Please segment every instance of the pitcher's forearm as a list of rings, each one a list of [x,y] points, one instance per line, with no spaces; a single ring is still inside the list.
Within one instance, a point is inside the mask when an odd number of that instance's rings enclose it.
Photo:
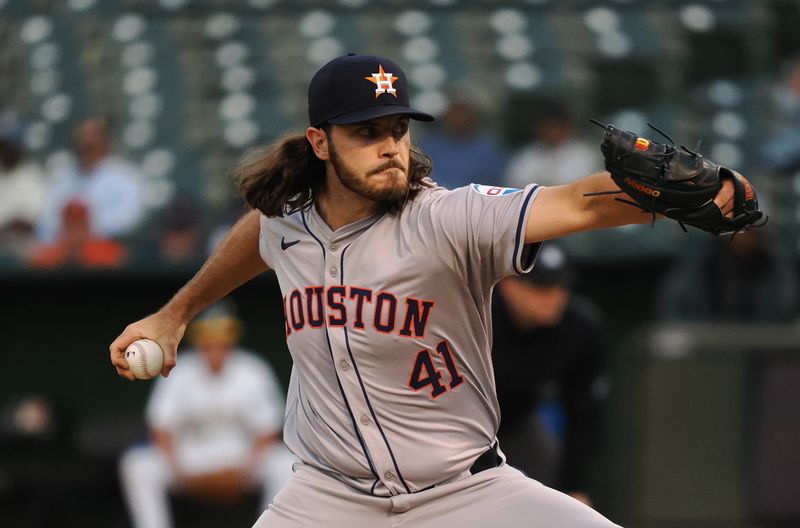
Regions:
[[[627,195],[619,193],[619,188],[610,177],[609,172],[599,172],[565,185],[542,188],[533,203],[530,213],[530,220],[526,227],[525,242],[530,243],[562,237],[569,234],[593,229],[648,222],[652,220],[652,215],[642,214],[641,208],[620,201],[616,198],[626,199]],[[593,193],[616,193],[617,194],[595,194]]]
[[[202,310],[267,269],[259,253],[260,212],[254,210],[247,213],[233,226],[228,234],[193,278],[162,308],[163,312],[169,313],[177,320],[187,323]]]
[[[652,221],[652,214],[643,214],[642,209],[638,206],[620,201],[619,199],[632,201],[625,193],[615,194],[604,194],[591,196],[592,193],[614,191],[620,191],[618,187],[611,178],[608,172],[599,172],[576,183],[575,196],[576,200],[584,199],[587,210],[591,212],[593,219],[588,225],[588,229],[613,227],[632,224],[648,223]]]

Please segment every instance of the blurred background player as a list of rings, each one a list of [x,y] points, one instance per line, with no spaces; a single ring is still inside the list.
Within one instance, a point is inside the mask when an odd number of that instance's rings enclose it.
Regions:
[[[599,441],[599,428],[606,383],[603,377],[604,351],[603,329],[597,309],[586,299],[570,291],[570,271],[564,250],[550,241],[542,247],[532,274],[504,279],[496,288],[493,307],[494,327],[493,363],[502,418],[498,438],[510,464],[524,471],[533,478],[591,504],[587,490],[591,463]]]
[[[143,199],[144,183],[138,168],[112,153],[109,124],[105,118],[93,117],[82,122],[75,128],[74,147],[77,158],[76,163],[70,163],[56,168],[45,199],[45,205],[37,227],[38,237],[44,242],[52,242],[60,231],[62,210],[72,200],[80,200],[88,207],[91,220],[91,231],[93,235],[109,238],[118,238],[133,234],[146,213]]]
[[[242,327],[229,303],[222,302],[211,307],[189,328],[188,335],[193,350],[183,352],[181,368],[168,378],[159,379],[151,395],[146,411],[146,420],[151,432],[152,445],[131,448],[122,456],[120,468],[123,491],[134,526],[138,528],[160,528],[172,526],[168,504],[168,493],[174,493],[223,503],[232,502],[259,487],[263,488],[262,507],[266,507],[291,476],[294,458],[280,441],[284,406],[280,386],[271,368],[264,360],[238,347]]]

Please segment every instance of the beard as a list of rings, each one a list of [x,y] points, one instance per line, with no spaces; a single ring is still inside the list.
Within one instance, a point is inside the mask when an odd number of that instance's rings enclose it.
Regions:
[[[399,161],[392,159],[366,173],[363,177],[359,177],[356,173],[347,166],[334,147],[333,142],[329,140],[329,150],[331,162],[342,185],[349,190],[363,197],[377,202],[381,208],[392,209],[400,209],[407,199],[409,190],[408,171]],[[396,168],[403,172],[404,178],[393,178],[381,187],[370,186],[369,177],[391,168]]]

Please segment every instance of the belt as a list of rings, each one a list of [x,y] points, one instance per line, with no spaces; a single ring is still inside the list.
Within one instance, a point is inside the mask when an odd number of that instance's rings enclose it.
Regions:
[[[490,448],[485,451],[478,457],[470,468],[470,473],[474,475],[480,472],[497,467],[503,464],[504,460],[500,455],[498,451],[498,444],[495,442]]]

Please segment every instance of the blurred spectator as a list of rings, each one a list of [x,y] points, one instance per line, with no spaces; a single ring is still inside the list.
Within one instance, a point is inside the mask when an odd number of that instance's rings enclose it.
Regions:
[[[136,167],[111,153],[108,121],[104,118],[94,117],[81,122],[76,129],[74,143],[78,163],[70,163],[55,170],[45,202],[45,206],[37,228],[38,237],[45,242],[52,242],[59,233],[63,207],[76,198],[86,204],[89,209],[91,221],[91,234],[106,238],[119,238],[131,234],[143,218],[145,211],[143,196],[143,178]]]
[[[665,277],[658,300],[661,317],[666,320],[699,322],[704,321],[742,321],[761,322],[790,320],[796,316],[798,306],[796,273],[793,265],[779,256],[763,229],[737,234],[731,242],[726,238],[720,238],[705,246],[704,252],[699,255],[689,255],[682,261],[675,264]]]
[[[533,122],[533,143],[515,153],[509,164],[504,185],[521,188],[532,182],[548,186],[564,184],[591,173],[601,170],[603,166],[599,148],[588,145],[574,136],[572,117],[566,105],[559,101],[551,101],[544,103]]]
[[[23,127],[15,113],[5,112],[0,117],[0,247],[3,253],[10,253],[16,256],[23,256],[31,240],[36,220],[41,213],[45,190],[44,176],[41,167],[34,161],[27,158],[23,141]]]
[[[175,265],[198,262],[205,257],[204,249],[205,235],[201,225],[200,210],[192,197],[180,195],[167,208],[163,222],[160,227],[159,244],[159,251],[162,262]]]
[[[181,353],[179,364],[168,378],[158,379],[147,406],[146,418],[152,437],[152,445],[134,447],[123,455],[120,466],[123,489],[134,526],[138,528],[161,528],[171,526],[168,498],[168,491],[222,503],[231,502],[258,487],[263,487],[263,508],[291,477],[294,458],[281,442],[283,403],[280,386],[272,370],[264,360],[238,347],[242,327],[229,305],[218,303],[207,310],[190,326],[187,336],[194,350]]]
[[[127,253],[124,247],[114,241],[96,237],[92,234],[90,229],[91,221],[88,207],[79,201],[73,199],[62,210],[61,230],[53,243],[37,245],[32,248],[28,263],[31,267],[40,268],[74,267],[85,268],[118,268],[123,264]]]
[[[500,185],[507,160],[507,155],[495,136],[481,127],[478,109],[474,101],[463,95],[454,98],[441,119],[441,128],[423,137],[420,144],[421,150],[435,160],[433,167],[432,177],[439,185],[451,189],[474,183],[489,185]]]
[[[494,330],[493,363],[502,418],[498,437],[509,464],[523,470],[531,477],[547,485],[568,493],[589,504],[588,481],[589,468],[599,441],[599,429],[606,384],[602,372],[605,357],[601,320],[595,307],[587,300],[571,292],[568,287],[570,275],[565,254],[559,246],[548,243],[541,250],[532,273],[526,276],[511,277],[500,282],[495,292],[493,312]]]
[[[144,265],[151,265],[155,263],[162,263],[173,266],[192,265],[200,263],[206,255],[205,250],[205,231],[202,224],[201,213],[196,201],[193,197],[187,194],[179,194],[153,219],[154,224],[151,235],[139,245],[136,256],[138,261]]]
[[[771,121],[773,125],[773,132],[762,148],[762,156],[769,169],[780,172],[789,172],[800,169],[800,58],[796,58],[789,62],[781,82],[776,85],[772,92],[774,111],[775,115]]]

